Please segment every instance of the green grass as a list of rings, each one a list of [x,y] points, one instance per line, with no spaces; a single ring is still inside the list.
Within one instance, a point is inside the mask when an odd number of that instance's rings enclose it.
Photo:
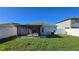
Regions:
[[[54,36],[54,38],[50,37],[46,38],[47,37],[36,37],[28,38],[30,37],[23,38],[19,37],[15,38],[8,38],[8,41],[6,42],[3,41],[0,45],[0,50],[3,51],[79,51],[79,37],[69,36],[65,35],[61,35],[57,37]]]

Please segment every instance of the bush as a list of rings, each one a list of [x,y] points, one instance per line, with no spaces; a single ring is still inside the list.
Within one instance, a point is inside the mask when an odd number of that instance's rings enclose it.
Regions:
[[[53,35],[48,35],[45,37],[50,38],[63,38],[60,36],[55,34]]]

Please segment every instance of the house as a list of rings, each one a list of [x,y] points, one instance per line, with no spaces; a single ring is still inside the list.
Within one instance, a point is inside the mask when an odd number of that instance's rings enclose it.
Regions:
[[[68,18],[57,23],[56,26],[57,24],[57,29],[56,34],[64,34],[76,36],[79,36],[79,18],[71,17],[73,18]]]
[[[35,36],[46,35],[51,34],[52,31],[53,33],[56,29],[56,26],[54,25],[46,25],[38,24],[40,25],[33,24],[27,25],[23,25],[16,23],[9,23],[7,24],[0,24],[0,39],[12,36],[24,36],[22,35],[30,36],[37,35]]]

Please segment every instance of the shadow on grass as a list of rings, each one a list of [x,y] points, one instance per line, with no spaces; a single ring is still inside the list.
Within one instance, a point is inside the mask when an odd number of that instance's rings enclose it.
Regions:
[[[2,44],[2,43],[10,41],[16,39],[16,36],[12,36],[14,37],[3,38],[5,39],[0,39],[0,44]]]
[[[47,35],[46,38],[63,38],[63,37],[56,34],[52,35]]]

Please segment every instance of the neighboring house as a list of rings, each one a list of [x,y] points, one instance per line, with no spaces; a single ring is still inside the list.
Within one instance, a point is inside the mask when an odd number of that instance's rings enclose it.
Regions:
[[[15,23],[10,23],[12,24],[0,24],[0,39],[12,36],[20,36],[25,35],[29,36],[36,35],[38,36],[43,35],[47,35],[52,33],[50,32],[54,32],[56,30],[56,26],[54,25],[40,25],[42,24],[38,25],[33,24],[29,25],[23,25]]]
[[[0,39],[12,36],[16,36],[17,34],[17,29],[15,25],[11,24],[0,24]]]
[[[64,20],[57,23],[56,26],[57,24],[57,29],[56,33],[59,34],[66,34],[70,35],[79,36],[79,18],[73,18],[75,17],[71,18],[68,18]]]

